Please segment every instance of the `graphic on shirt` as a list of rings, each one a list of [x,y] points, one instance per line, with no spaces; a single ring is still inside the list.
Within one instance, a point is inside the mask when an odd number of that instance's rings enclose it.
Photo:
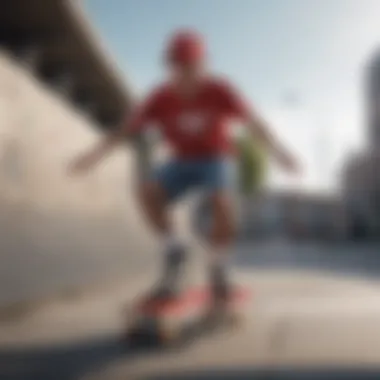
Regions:
[[[206,127],[208,123],[208,119],[207,115],[201,112],[187,112],[182,114],[178,118],[178,125],[180,130],[185,133],[189,135],[197,135],[203,132]]]

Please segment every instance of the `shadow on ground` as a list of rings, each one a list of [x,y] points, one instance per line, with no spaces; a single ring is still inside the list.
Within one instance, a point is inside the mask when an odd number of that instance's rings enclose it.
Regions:
[[[145,377],[140,380],[191,380],[195,379],[200,380],[249,380],[253,379],[258,380],[329,380],[377,380],[380,376],[380,371],[352,370],[326,370],[314,369],[300,371],[294,370],[278,370],[264,369],[245,368],[241,369],[230,369],[216,370],[212,369],[200,371],[182,372],[167,374],[161,374],[158,376]]]
[[[41,348],[15,349],[0,349],[0,380],[76,380],[88,374],[93,374],[114,362],[122,360],[124,364],[142,355],[144,356],[164,354],[165,350],[157,348],[137,347],[132,348],[118,337],[110,337],[71,345]],[[323,370],[318,368],[305,370],[285,369],[262,369],[254,368],[213,369],[215,368],[191,371],[181,371],[157,374],[139,377],[133,379],[146,380],[233,380],[237,379],[242,380],[254,379],[259,380],[299,380],[303,379],[314,380],[357,380],[378,380],[380,376],[380,370],[352,369],[341,370],[337,369]]]
[[[32,347],[28,348],[0,348],[0,380],[73,380],[90,373],[95,373],[114,361],[129,361],[140,356],[157,355],[165,350],[150,346],[132,347],[124,340],[119,337],[113,336],[95,340],[93,339],[85,342],[68,345],[53,346],[41,348]]]

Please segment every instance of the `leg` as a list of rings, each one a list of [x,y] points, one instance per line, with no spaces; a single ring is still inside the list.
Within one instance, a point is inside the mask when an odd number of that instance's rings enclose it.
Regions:
[[[221,189],[210,194],[210,199],[212,223],[212,227],[210,233],[210,244],[218,250],[231,245],[236,235],[236,216],[233,198],[233,196],[229,190],[225,189]]]
[[[185,162],[179,161],[174,161],[166,164],[159,168],[145,181],[139,186],[138,196],[142,209],[149,224],[159,235],[169,235],[174,233],[172,224],[169,213],[169,206],[185,194],[191,187],[195,185],[194,179],[191,172],[191,165]]]
[[[210,232],[209,240],[211,249],[210,254],[210,279],[216,301],[226,301],[230,285],[228,279],[228,262],[230,254],[229,251],[236,235],[236,215],[234,205],[233,196],[228,189],[221,189],[210,194],[210,198],[212,225]]]
[[[211,227],[209,232],[210,254],[210,277],[212,288],[214,291],[215,300],[226,300],[229,287],[227,279],[227,262],[229,254],[229,250],[234,240],[236,232],[236,208],[234,187],[235,181],[235,170],[234,163],[225,159],[219,159],[211,162],[205,166],[203,184],[208,191],[208,199],[210,203],[211,223]]]
[[[160,235],[166,235],[173,231],[168,211],[168,202],[164,187],[157,181],[146,181],[141,185],[138,194],[140,204],[148,222],[155,231]]]
[[[181,243],[175,234],[173,226],[171,222],[168,208],[170,203],[182,195],[187,189],[191,183],[186,171],[185,165],[180,162],[171,162],[156,171],[150,180],[144,183],[140,189],[139,196],[142,208],[149,223],[162,239],[165,245],[164,250],[165,257],[162,278],[153,291],[152,298],[162,298],[173,297],[179,292],[181,276],[185,260],[185,248]]]

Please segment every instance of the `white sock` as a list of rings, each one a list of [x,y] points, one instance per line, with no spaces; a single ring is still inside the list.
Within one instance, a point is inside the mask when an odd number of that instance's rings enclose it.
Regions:
[[[212,250],[212,251],[209,256],[209,267],[210,269],[225,268],[228,264],[229,259],[230,257],[228,248],[223,247],[223,248],[216,249]]]

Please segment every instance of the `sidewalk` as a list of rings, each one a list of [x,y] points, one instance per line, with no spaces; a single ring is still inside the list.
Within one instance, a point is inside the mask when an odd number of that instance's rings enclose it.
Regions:
[[[123,315],[121,311],[127,302],[150,284],[151,274],[147,273],[136,282],[115,284],[99,293],[55,302],[40,309],[28,318],[0,325],[0,356],[5,355],[8,363],[31,362],[32,370],[53,373],[62,365],[62,354],[65,364],[61,369],[74,371],[82,379],[131,379],[165,372],[198,370],[204,368],[240,368],[250,366],[268,367],[275,366],[303,367],[308,366],[339,365],[380,365],[380,286],[369,282],[333,277],[314,272],[275,271],[245,272],[240,270],[237,274],[240,281],[253,288],[254,296],[247,312],[246,325],[238,331],[200,340],[184,350],[138,355],[126,346],[121,344],[118,338],[123,328]],[[11,372],[19,367],[15,365],[7,370]],[[41,380],[55,378],[41,375]]]

